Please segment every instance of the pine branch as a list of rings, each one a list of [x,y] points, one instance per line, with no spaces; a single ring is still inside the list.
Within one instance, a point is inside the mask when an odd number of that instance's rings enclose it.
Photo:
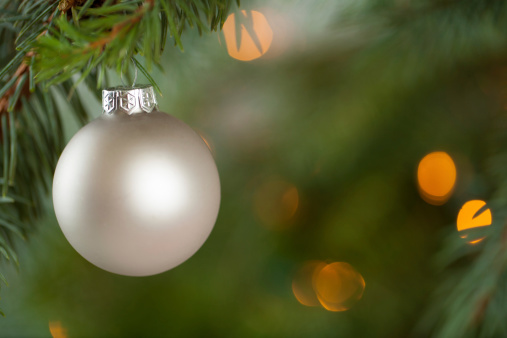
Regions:
[[[55,23],[55,27],[38,39],[34,46],[36,54],[35,65],[37,82],[47,81],[46,85],[52,85],[68,79],[77,73],[83,74],[76,85],[93,69],[99,66],[114,68],[120,73],[123,60],[129,60],[138,53],[144,57],[148,70],[151,70],[153,64],[158,64],[165,45],[167,32],[173,37],[174,43],[182,49],[181,35],[186,26],[197,27],[200,32],[207,30],[212,31],[223,25],[231,0],[202,1],[138,1],[132,1],[119,2],[112,5],[86,8],[86,6],[72,8],[71,12],[76,14],[61,13]],[[201,13],[206,19],[202,20]],[[101,83],[96,84],[101,87]]]

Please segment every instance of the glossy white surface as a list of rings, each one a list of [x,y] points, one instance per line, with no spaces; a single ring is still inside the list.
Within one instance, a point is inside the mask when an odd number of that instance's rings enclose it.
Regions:
[[[137,276],[157,274],[172,268],[185,261],[200,248],[212,230],[218,213],[220,201],[220,185],[217,168],[210,152],[203,140],[189,126],[169,115],[155,111],[131,115],[120,113],[102,116],[87,125],[74,136],[63,152],[56,169],[53,185],[53,198],[56,215],[62,231],[73,247],[86,259],[102,269],[119,274]]]

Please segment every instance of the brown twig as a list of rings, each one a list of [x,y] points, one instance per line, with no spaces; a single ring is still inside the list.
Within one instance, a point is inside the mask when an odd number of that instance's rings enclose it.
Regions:
[[[22,62],[15,72],[11,78],[18,78],[8,90],[4,94],[0,99],[0,116],[8,112],[10,98],[14,93],[18,85],[21,80],[22,75],[29,72],[29,67],[27,64]],[[29,82],[26,82],[23,87],[18,101],[15,106],[15,109],[19,109],[21,104],[21,97],[27,97],[30,95],[29,86]],[[44,23],[44,25],[48,25],[52,20],[56,10],[55,10]],[[25,55],[24,59],[33,57],[36,54],[32,51],[28,51]],[[38,36],[44,35],[48,31],[44,29]]]
[[[135,11],[133,16],[129,19],[116,24],[112,28],[108,35],[98,40],[91,43],[87,46],[83,52],[84,53],[91,49],[95,49],[100,48],[102,51],[108,43],[117,38],[122,37],[120,34],[125,27],[131,26],[140,21],[146,11],[149,11],[154,5],[154,0],[147,0],[144,6],[140,7]]]
[[[13,95],[18,85],[21,80],[22,75],[29,72],[29,67],[26,63],[22,63],[17,69],[11,78],[18,78],[14,83],[5,93],[0,99],[0,115],[6,114],[8,111],[10,97]],[[20,96],[29,96],[29,84],[27,81],[24,85]],[[33,56],[35,54],[31,51],[26,54],[28,58]],[[21,100],[18,100],[17,104],[16,104],[15,108],[19,108]]]
[[[60,0],[58,7],[60,11],[65,12],[69,10],[74,7],[82,5],[86,0]]]

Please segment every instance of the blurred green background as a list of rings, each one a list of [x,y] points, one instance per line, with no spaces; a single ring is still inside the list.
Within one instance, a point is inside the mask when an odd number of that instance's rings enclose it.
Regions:
[[[453,243],[469,251],[480,250],[466,245],[456,234],[455,221],[462,204],[471,199],[488,200],[495,187],[494,176],[487,173],[487,160],[500,144],[492,135],[499,125],[497,116],[504,113],[502,59],[506,49],[505,39],[498,32],[505,11],[480,11],[450,2],[384,1],[255,1],[242,4],[241,9],[258,11],[265,16],[273,32],[272,44],[262,57],[246,62],[229,57],[223,33],[198,34],[191,29],[183,35],[184,52],[167,47],[162,72],[151,72],[164,94],[159,100],[159,109],[184,120],[209,142],[221,176],[222,194],[221,208],[215,228],[202,248],[184,264],[160,275],[139,278],[119,276],[100,270],[80,257],[67,242],[59,228],[48,196],[48,217],[26,243],[19,243],[20,270],[5,264],[9,287],[2,289],[2,307],[7,317],[0,320],[0,337],[51,337],[49,326],[61,326],[69,337],[393,337],[426,336],[433,324],[428,312],[433,301],[442,303],[445,299],[431,299],[443,278],[437,254]],[[336,312],[300,304],[294,295],[292,285],[296,273],[309,260],[350,263],[366,281],[363,297],[346,311]],[[417,164],[431,151],[445,151],[454,159],[458,173],[454,192],[447,203],[439,207],[427,203],[419,196],[416,179]],[[88,88],[81,86],[77,94],[88,99],[90,115],[99,116],[101,109]],[[79,129],[78,122],[66,119],[68,140]],[[118,77],[111,76],[109,85],[120,85]]]

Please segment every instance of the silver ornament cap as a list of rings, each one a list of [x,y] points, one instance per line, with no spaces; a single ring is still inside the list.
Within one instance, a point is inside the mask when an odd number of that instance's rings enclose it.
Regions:
[[[130,115],[143,112],[150,113],[155,109],[158,109],[155,94],[152,86],[148,85],[144,85],[140,86],[126,87],[123,86],[106,88],[102,92],[102,100],[103,114],[112,114],[117,111],[120,111]]]

